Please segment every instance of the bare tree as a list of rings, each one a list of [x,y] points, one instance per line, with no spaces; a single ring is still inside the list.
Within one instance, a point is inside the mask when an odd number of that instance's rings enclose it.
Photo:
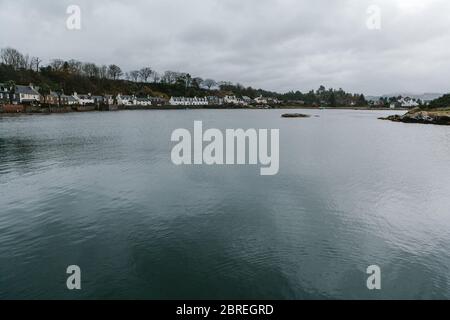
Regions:
[[[30,61],[30,57],[27,53],[26,55],[22,55],[22,58],[20,60],[20,65],[19,67],[26,70],[31,69],[30,65],[31,65]]]
[[[216,86],[217,84],[217,82],[215,80],[211,79],[205,79],[202,83],[202,85],[206,86],[210,91],[211,89],[211,88]]]
[[[174,84],[177,80],[179,80],[182,75],[181,73],[172,71],[166,71],[163,76],[162,78],[163,82],[170,84]]]
[[[158,72],[154,71],[153,74],[153,79],[154,83],[156,83],[160,82],[161,78],[161,76]]]
[[[199,77],[195,77],[192,81],[192,86],[196,88],[200,88],[200,87],[204,81],[203,79]]]
[[[0,54],[1,61],[5,64],[14,68],[15,69],[21,68],[23,66],[25,58],[24,57],[19,51],[13,48],[8,47],[8,48],[1,49]]]
[[[113,64],[108,67],[108,74],[111,79],[116,80],[120,78],[123,74],[123,73],[120,67],[116,65]]]
[[[99,71],[98,67],[93,63],[84,63],[82,67],[82,69],[85,75],[89,77],[98,77]]]
[[[55,71],[61,71],[63,69],[64,65],[65,62],[63,60],[59,59],[54,59],[50,62],[49,66]]]
[[[149,78],[150,78],[153,73],[153,70],[149,67],[144,67],[146,68],[142,68],[139,72],[140,78],[141,78],[143,82],[147,82]]]
[[[72,59],[67,62],[68,66],[68,72],[72,74],[81,75],[83,71],[83,63],[77,60]]]
[[[39,67],[42,62],[42,60],[38,57],[33,57],[31,60],[31,69],[36,70],[34,71],[39,72]]]
[[[140,79],[138,78],[142,75],[140,75],[140,71],[134,70],[135,71],[131,71],[129,72],[129,76],[131,80],[132,81],[136,82]]]
[[[108,67],[106,65],[102,65],[99,69],[99,74],[100,78],[105,79],[108,77]]]

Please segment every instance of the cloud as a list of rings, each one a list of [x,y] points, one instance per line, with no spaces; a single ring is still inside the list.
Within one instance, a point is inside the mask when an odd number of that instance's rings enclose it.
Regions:
[[[185,71],[197,76],[226,80],[278,91],[297,90],[306,91],[322,85],[370,94],[379,94],[398,91],[433,92],[449,92],[445,70],[450,70],[450,18],[450,2],[443,0],[317,0],[313,1],[299,0],[156,0],[149,1],[91,0],[39,0],[0,0],[0,47],[10,46],[48,60],[57,57],[108,64],[115,63],[128,70],[148,65],[159,71],[170,70]],[[80,5],[82,12],[82,29],[78,31],[66,30],[66,8],[72,4]],[[371,5],[377,5],[381,10],[381,30],[370,30],[366,27],[367,9]]]

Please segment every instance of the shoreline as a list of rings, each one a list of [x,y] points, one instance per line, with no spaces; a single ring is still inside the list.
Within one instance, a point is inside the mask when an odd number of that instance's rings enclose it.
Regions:
[[[450,125],[450,109],[444,110],[446,109],[438,110],[429,110],[413,109],[403,115],[393,115],[386,117],[378,118],[381,120],[391,121],[394,122],[409,123],[426,124],[441,125],[446,126]]]
[[[375,108],[363,107],[338,107],[334,108],[328,107],[300,106],[287,106],[273,107],[269,106],[265,107],[241,106],[178,106],[167,105],[163,106],[130,107],[124,107],[114,106],[114,108],[110,110],[103,110],[96,107],[86,110],[79,110],[73,109],[69,111],[65,105],[66,110],[49,111],[48,108],[42,108],[38,111],[36,111],[36,107],[29,111],[25,111],[15,112],[5,112],[0,109],[0,117],[5,116],[41,115],[63,114],[76,113],[107,112],[132,111],[161,111],[168,110],[166,111],[187,110],[314,110],[318,111],[323,110],[343,110],[366,111],[408,111],[408,109]]]

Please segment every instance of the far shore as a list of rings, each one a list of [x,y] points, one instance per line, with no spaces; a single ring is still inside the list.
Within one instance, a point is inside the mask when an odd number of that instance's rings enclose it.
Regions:
[[[90,109],[84,110],[77,109],[74,107],[70,111],[66,106],[63,110],[57,107],[53,107],[53,111],[48,108],[37,108],[35,107],[28,111],[27,110],[18,112],[2,112],[0,106],[0,116],[42,115],[76,113],[103,112],[131,111],[146,110],[158,110],[160,111],[167,110],[171,111],[176,110],[297,110],[350,110],[373,111],[408,111],[408,109],[399,108],[395,109],[387,108],[352,107],[327,107],[305,106],[279,106],[275,107],[269,106],[179,106],[166,105],[162,106],[153,106],[139,107],[127,106],[129,107],[116,106],[111,110],[102,110],[92,105]]]

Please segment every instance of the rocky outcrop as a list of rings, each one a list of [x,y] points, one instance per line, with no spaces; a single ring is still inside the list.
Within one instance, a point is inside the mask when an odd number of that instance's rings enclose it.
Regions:
[[[397,115],[389,116],[385,118],[379,118],[382,120],[388,120],[396,122],[411,123],[431,124],[440,125],[450,125],[450,110],[444,111],[424,111],[419,109],[415,109],[403,115]]]

